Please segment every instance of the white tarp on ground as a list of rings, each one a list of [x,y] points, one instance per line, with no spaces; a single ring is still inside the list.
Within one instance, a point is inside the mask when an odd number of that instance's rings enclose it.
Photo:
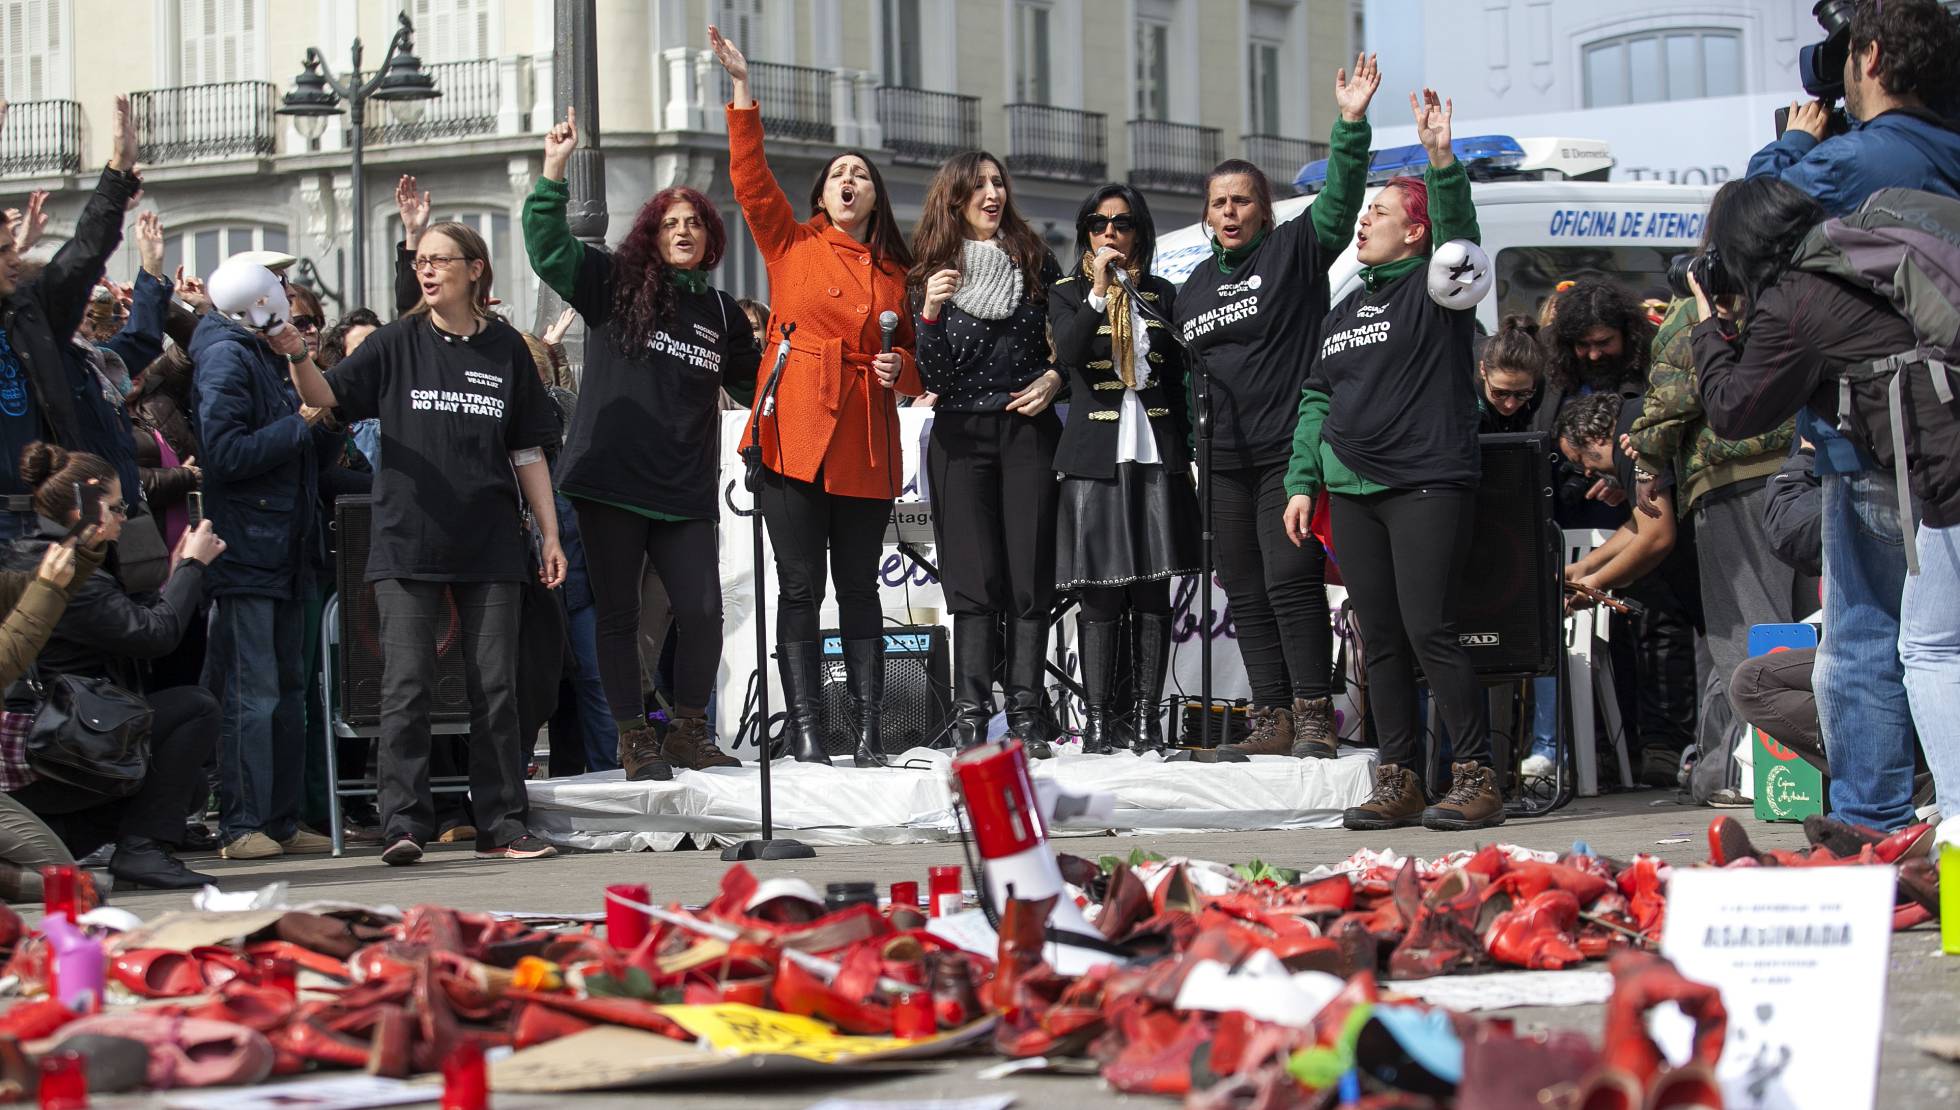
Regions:
[[[1072,794],[1104,793],[1114,796],[1113,816],[1090,827],[1058,827],[1054,833],[1233,831],[1338,827],[1342,810],[1367,800],[1373,785],[1373,752],[1349,749],[1336,761],[1263,756],[1238,764],[1165,763],[1155,756],[1084,756],[1065,750],[1055,759],[1034,763],[1034,776]],[[685,836],[722,845],[754,837],[760,830],[759,771],[749,764],[706,772],[677,771],[672,781],[633,783],[616,771],[528,782],[532,829],[559,846],[589,850],[672,850]],[[897,759],[908,766],[864,769],[778,761],[772,765],[772,816],[778,834],[822,846],[937,842],[957,839],[947,752],[913,749]]]

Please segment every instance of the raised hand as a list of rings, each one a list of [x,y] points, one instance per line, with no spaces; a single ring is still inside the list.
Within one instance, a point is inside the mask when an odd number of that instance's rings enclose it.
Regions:
[[[136,167],[138,151],[138,139],[133,121],[129,97],[125,95],[117,95],[114,101],[114,113],[112,150],[108,165],[111,169],[132,174]]]
[[[44,190],[37,190],[30,194],[27,208],[16,229],[16,250],[23,253],[32,248],[42,238],[51,216],[44,207],[50,193]]]
[[[183,266],[179,265],[175,270],[174,284],[180,298],[195,311],[201,314],[209,308],[209,299],[202,281],[194,275],[186,275]]]
[[[547,328],[540,338],[548,346],[560,345],[576,318],[576,310],[568,306]]]
[[[545,138],[543,176],[550,180],[560,182],[565,180],[567,163],[578,142],[575,109],[568,106],[564,120],[551,128]]]
[[[66,543],[53,543],[46,549],[37,571],[38,577],[57,589],[65,589],[72,580],[74,569],[74,549]]]
[[[1425,88],[1420,97],[1412,91],[1409,98],[1419,140],[1428,153],[1432,167],[1440,169],[1453,163],[1451,120],[1453,115],[1453,101],[1441,99],[1434,89]]]
[[[135,223],[134,235],[138,248],[141,267],[155,278],[162,279],[165,242],[159,216],[153,211],[145,211],[139,215]]]
[[[395,194],[398,211],[404,230],[404,244],[411,252],[418,246],[420,237],[429,224],[432,201],[430,192],[419,190],[418,181],[413,175],[403,175],[398,181]]]
[[[1335,96],[1342,118],[1350,122],[1360,122],[1365,119],[1367,109],[1382,80],[1375,54],[1357,54],[1352,78],[1345,68],[1337,70]]]
[[[958,269],[946,268],[933,273],[926,282],[921,316],[928,321],[937,321],[941,307],[956,293],[960,283],[960,275]]]
[[[709,37],[710,47],[716,58],[736,83],[746,83],[749,76],[747,60],[740,49],[733,43],[724,37],[717,26],[711,24],[709,28]]]

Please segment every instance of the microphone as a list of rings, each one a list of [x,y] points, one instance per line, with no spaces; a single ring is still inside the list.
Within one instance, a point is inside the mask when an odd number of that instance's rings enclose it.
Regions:
[[[1121,287],[1128,293],[1134,296],[1136,291],[1132,283],[1130,276],[1126,270],[1119,266],[1106,267],[1105,272],[1113,283]]]
[[[881,353],[890,353],[893,348],[894,337],[899,324],[899,318],[895,311],[886,310],[879,316],[879,325],[881,333]]]

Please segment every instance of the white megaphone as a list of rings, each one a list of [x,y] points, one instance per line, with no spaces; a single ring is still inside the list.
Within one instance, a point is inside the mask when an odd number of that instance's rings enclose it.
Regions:
[[[980,745],[956,756],[951,767],[969,815],[981,860],[982,880],[996,910],[1003,910],[1009,897],[1028,900],[1058,897],[1047,924],[1057,929],[1099,938],[1067,888],[1048,842],[1023,745],[1017,738]]]

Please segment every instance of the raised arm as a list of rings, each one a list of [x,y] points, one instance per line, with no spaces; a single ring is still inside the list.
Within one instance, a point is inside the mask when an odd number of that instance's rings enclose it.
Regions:
[[[747,63],[740,50],[710,27],[710,43],[717,59],[733,80],[734,92],[726,113],[730,153],[730,180],[737,200],[765,261],[772,261],[781,256],[795,240],[799,226],[794,208],[767,164],[759,110],[749,92]]]
[[[117,96],[115,104],[115,138],[110,161],[77,223],[75,235],[55,254],[34,287],[53,334],[61,341],[72,336],[83,318],[92,288],[104,273],[107,261],[120,243],[124,212],[140,193],[140,183],[134,173],[136,142],[127,96]]]
[[[575,110],[568,107],[565,119],[553,127],[546,135],[543,171],[523,205],[522,224],[528,258],[535,274],[564,300],[587,310],[579,295],[580,276],[586,254],[585,246],[571,232],[566,215],[569,193],[566,168],[577,141]]]
[[[1345,68],[1336,71],[1335,96],[1340,110],[1331,137],[1325,186],[1315,198],[1308,212],[1319,245],[1331,256],[1343,251],[1351,238],[1365,192],[1372,132],[1366,117],[1367,108],[1382,79],[1374,54],[1357,55],[1352,78]]]
[[[1443,99],[1432,89],[1425,88],[1420,98],[1412,91],[1410,101],[1419,138],[1428,155],[1430,164],[1425,173],[1425,182],[1429,191],[1432,226],[1430,240],[1431,246],[1458,239],[1479,242],[1480,236],[1467,173],[1455,157],[1452,144],[1453,101]]]

